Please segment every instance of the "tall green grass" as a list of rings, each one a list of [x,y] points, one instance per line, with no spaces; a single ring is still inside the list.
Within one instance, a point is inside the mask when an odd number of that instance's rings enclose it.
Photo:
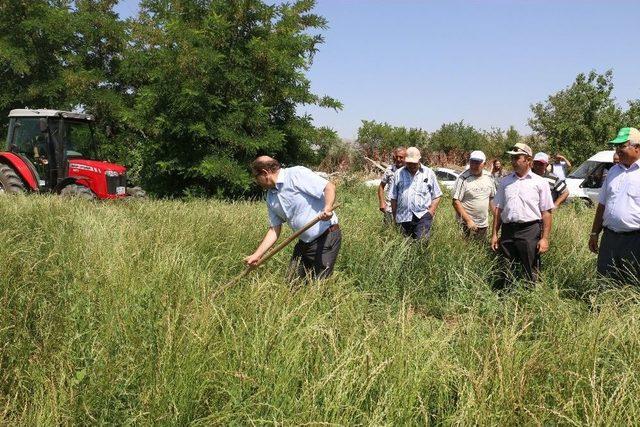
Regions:
[[[266,229],[266,209],[262,203],[225,203],[214,201],[161,201],[122,203],[95,203],[50,197],[0,197],[0,423],[15,425],[91,424],[361,424],[631,424],[640,419],[640,298],[636,287],[611,284],[595,276],[595,260],[586,247],[593,212],[579,205],[563,207],[555,216],[550,252],[543,257],[543,281],[534,287],[519,282],[500,292],[492,287],[498,263],[486,247],[462,239],[454,221],[449,198],[442,201],[428,248],[405,240],[393,230],[382,227],[373,191],[352,184],[339,187],[343,245],[334,276],[324,283],[292,288],[283,280],[291,248],[214,301],[210,294],[242,270],[241,258],[253,250]]]

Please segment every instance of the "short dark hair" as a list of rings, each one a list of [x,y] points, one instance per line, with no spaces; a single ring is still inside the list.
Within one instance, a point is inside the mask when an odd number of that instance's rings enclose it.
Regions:
[[[264,156],[260,156],[252,162],[250,166],[253,173],[256,174],[262,170],[266,170],[270,172],[277,172],[281,167],[280,163],[276,160],[272,158]]]

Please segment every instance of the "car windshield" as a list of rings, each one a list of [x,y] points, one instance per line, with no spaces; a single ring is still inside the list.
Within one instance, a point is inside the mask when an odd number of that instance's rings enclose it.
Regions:
[[[583,163],[578,168],[569,175],[569,178],[584,179],[591,175],[595,170],[601,163],[596,161],[587,161]]]
[[[89,123],[84,121],[73,121],[65,120],[61,136],[66,143],[67,156],[72,157],[77,157],[94,158],[94,147],[91,128]]]

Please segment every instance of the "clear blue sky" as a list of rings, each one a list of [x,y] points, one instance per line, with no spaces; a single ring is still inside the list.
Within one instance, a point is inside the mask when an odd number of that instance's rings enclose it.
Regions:
[[[345,105],[340,112],[303,106],[299,111],[311,113],[317,126],[330,126],[345,138],[354,138],[363,119],[434,131],[443,123],[462,120],[483,129],[513,125],[522,133],[529,133],[530,105],[569,85],[579,72],[614,70],[615,99],[626,108],[626,100],[640,98],[640,1],[636,0],[474,0],[392,0],[317,0],[316,12],[328,19],[329,29],[323,32],[325,40],[308,75],[315,93],[335,97]],[[135,14],[139,0],[121,0],[117,9],[124,18]]]

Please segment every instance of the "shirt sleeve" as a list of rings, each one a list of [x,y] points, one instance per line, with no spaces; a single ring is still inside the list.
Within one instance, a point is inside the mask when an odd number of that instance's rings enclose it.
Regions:
[[[433,182],[434,183],[431,189],[431,198],[434,199],[438,198],[442,196],[442,192],[439,185],[437,178],[434,172],[431,169],[431,178],[430,178]]]
[[[385,185],[385,186],[389,184],[394,174],[389,167],[388,169],[386,169],[381,180],[381,183]]]
[[[504,208],[505,192],[504,186],[502,184],[502,179],[500,179],[496,184],[496,190],[495,194],[494,203],[496,207]]]
[[[540,212],[543,212],[551,210],[555,207],[550,187],[545,180],[540,180],[539,188],[540,186],[539,195],[540,193],[539,200],[539,206]]]
[[[276,227],[281,225],[285,222],[269,207],[268,206],[268,211],[269,223],[271,227]]]
[[[397,200],[398,198],[397,192],[398,188],[397,183],[399,180],[399,171],[396,171],[393,176],[393,178],[390,183],[389,193],[389,198],[392,200]]]
[[[599,204],[606,205],[606,202],[608,194],[607,192],[608,188],[608,182],[610,178],[613,167],[611,167],[602,183],[599,195]]]
[[[460,175],[456,180],[454,186],[453,190],[452,199],[457,200],[462,200],[462,199],[464,192],[463,188],[464,186],[464,181]]]
[[[495,199],[496,195],[496,187],[497,183],[495,181],[491,184],[493,184],[491,187],[490,197],[491,199]]]
[[[299,166],[289,169],[290,177],[294,186],[300,191],[309,195],[315,198],[320,199],[324,197],[324,191],[328,182],[327,180],[321,177],[306,167]]]

